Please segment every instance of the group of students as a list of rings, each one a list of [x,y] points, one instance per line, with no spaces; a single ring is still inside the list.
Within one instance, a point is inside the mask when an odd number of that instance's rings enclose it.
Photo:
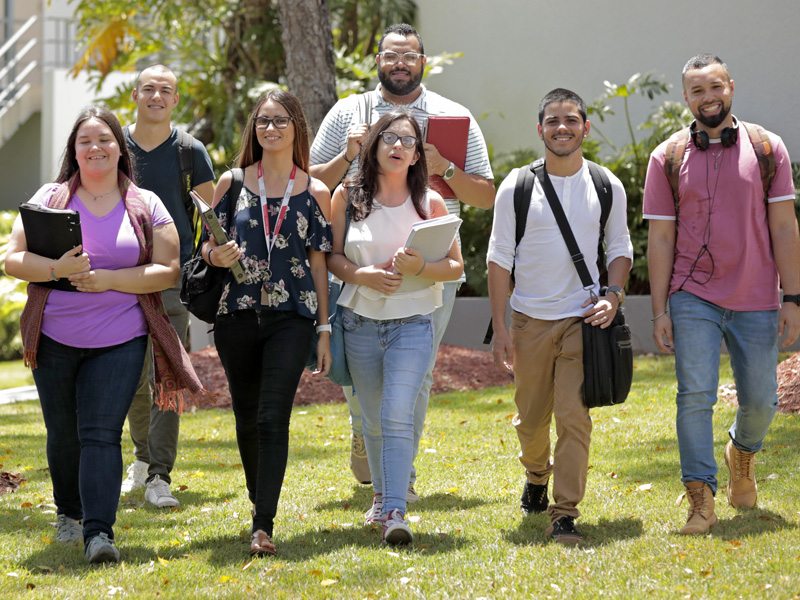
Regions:
[[[494,198],[482,138],[471,120],[467,172],[458,168],[422,138],[417,112],[437,104],[453,111],[456,105],[419,86],[425,62],[421,38],[408,24],[387,28],[378,47],[379,88],[332,108],[310,150],[310,132],[299,100],[288,91],[272,90],[258,98],[244,126],[236,166],[244,178],[240,189],[232,170],[223,174],[213,191],[213,207],[230,240],[222,245],[205,231],[200,251],[208,265],[226,269],[215,326],[215,342],[230,388],[239,449],[252,508],[251,555],[276,555],[273,530],[287,463],[291,409],[314,335],[318,334],[316,376],[325,376],[331,364],[328,282],[331,274],[345,283],[340,297],[345,353],[355,389],[347,392],[353,426],[360,420],[367,469],[353,469],[358,480],[372,483],[374,496],[364,522],[381,527],[384,542],[395,545],[414,541],[404,513],[413,495],[414,467],[438,345],[464,264],[457,239],[443,259],[432,263],[404,244],[414,222],[448,214],[448,202],[429,186],[429,177],[442,176],[463,201],[489,207]],[[6,261],[7,273],[31,282],[21,324],[26,362],[33,367],[47,431],[47,453],[57,511],[58,541],[82,540],[89,562],[118,562],[113,530],[122,479],[121,432],[152,344],[156,411],[201,402],[207,394],[195,374],[158,292],[175,290],[183,254],[173,217],[156,194],[138,187],[125,133],[110,110],[90,105],[74,123],[57,180],[41,188],[31,202],[80,212],[84,243],[55,260],[29,253],[21,220],[15,221]],[[655,342],[667,353],[675,349],[678,380],[678,434],[689,513],[681,534],[705,533],[715,522],[714,499],[717,485],[711,427],[716,367],[713,358],[724,336],[731,350],[741,405],[724,455],[732,475],[727,497],[734,507],[753,507],[757,501],[752,458],[760,450],[775,409],[775,364],[778,330],[793,342],[800,330],[800,241],[790,199],[794,198],[786,150],[777,135],[766,138],[778,159],[770,188],[749,175],[759,165],[750,145],[737,139],[738,121],[729,113],[734,83],[720,59],[702,54],[688,62],[683,74],[685,99],[696,118],[679,187],[671,189],[663,167],[666,142],[652,154],[645,194],[645,217],[651,220],[650,257]],[[524,513],[548,512],[548,536],[565,544],[582,539],[574,524],[586,486],[591,419],[581,400],[581,322],[607,328],[621,304],[632,257],[623,186],[608,170],[614,201],[604,230],[610,287],[601,296],[597,285],[589,301],[563,244],[541,187],[547,181],[568,213],[595,281],[600,204],[580,148],[591,127],[582,98],[559,87],[540,103],[538,133],[545,146],[543,182],[533,187],[523,241],[515,233],[514,196],[516,169],[500,186],[487,262],[495,336],[493,351],[497,366],[515,375],[520,459],[527,473],[520,506]],[[758,304],[724,309],[727,299],[705,298],[753,275],[736,271],[740,255],[759,256],[765,292]],[[710,243],[702,234],[728,210],[730,223],[743,227],[743,248],[725,248],[707,265]],[[167,464],[150,468],[148,490],[155,506],[174,506]],[[712,210],[721,170],[736,189],[725,191],[758,214],[748,221],[733,202]],[[504,324],[511,269],[516,269],[511,331]],[[67,277],[81,293],[53,290],[38,284]],[[407,293],[401,286],[405,274],[424,278],[430,285]],[[227,268],[241,262],[247,277],[239,283]],[[158,113],[164,105],[155,91],[144,104]],[[551,455],[549,429],[555,414],[558,439]],[[778,281],[788,294],[778,314]],[[752,285],[731,292],[752,298]],[[547,500],[550,475],[554,475],[553,502]],[[763,341],[753,342],[753,328],[762,333]],[[380,106],[373,120],[370,97]],[[750,162],[740,168],[739,153]]]
[[[404,244],[414,222],[448,214],[442,198],[427,188],[428,176],[420,127],[410,112],[398,108],[380,118],[365,136],[358,174],[331,193],[325,185],[309,175],[309,131],[300,101],[288,91],[272,90],[257,100],[244,129],[236,166],[245,172],[239,197],[230,197],[232,172],[220,176],[212,204],[231,241],[221,245],[206,234],[200,252],[209,265],[226,268],[241,260],[247,276],[240,284],[227,269],[215,327],[215,343],[229,383],[239,448],[253,511],[250,555],[275,554],[273,527],[287,462],[291,408],[316,327],[318,375],[326,375],[331,361],[328,315],[328,270],[347,284],[342,299],[347,360],[360,403],[375,499],[368,521],[382,525],[384,540],[390,544],[410,543],[413,537],[404,516],[413,453],[412,426],[415,401],[433,351],[431,313],[442,300],[435,282],[458,279],[464,268],[458,244],[455,240],[446,258],[430,263]],[[177,407],[185,390],[197,397],[204,394],[174,329],[167,324],[159,292],[175,285],[179,271],[178,239],[172,219],[156,195],[135,186],[131,158],[118,119],[104,107],[90,106],[78,116],[68,142],[60,175],[36,194],[31,202],[80,212],[84,242],[55,261],[28,252],[24,228],[16,221],[7,260],[8,273],[32,283],[22,323],[26,357],[33,368],[47,429],[48,456],[62,539],[84,538],[85,556],[91,562],[119,561],[113,530],[122,476],[121,433],[145,359],[149,334],[153,340],[158,402],[162,408]],[[432,284],[421,292],[395,293],[404,273],[426,278]],[[81,293],[49,289],[36,283],[68,278]]]

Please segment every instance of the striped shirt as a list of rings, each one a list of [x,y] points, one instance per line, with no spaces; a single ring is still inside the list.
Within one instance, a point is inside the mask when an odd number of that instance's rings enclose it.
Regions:
[[[349,127],[365,123],[371,124],[397,106],[383,100],[379,83],[375,90],[340,99],[328,113],[320,126],[310,150],[310,161],[312,165],[328,163],[344,151],[347,143],[347,131]],[[421,94],[410,104],[403,107],[411,110],[422,130],[427,116],[468,116],[470,120],[467,150],[464,171],[469,174],[479,175],[493,181],[493,175],[484,138],[477,122],[467,108],[432,91],[421,85]],[[444,199],[450,213],[460,216],[460,203],[458,199]],[[352,177],[357,171],[359,159],[357,157],[349,167],[345,177]],[[371,105],[370,115],[365,115],[367,104]],[[463,273],[460,281],[465,281]]]

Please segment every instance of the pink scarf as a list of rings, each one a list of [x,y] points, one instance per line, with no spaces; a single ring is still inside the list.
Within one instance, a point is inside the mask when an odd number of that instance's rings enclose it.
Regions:
[[[136,296],[145,317],[153,343],[155,382],[155,401],[161,410],[172,410],[181,413],[187,403],[195,406],[214,403],[216,399],[212,393],[203,387],[176,332],[170,323],[162,302],[161,294],[157,292]],[[124,205],[140,245],[139,265],[152,262],[153,236],[152,217],[147,203],[142,197],[139,190],[127,176],[119,172],[119,179]],[[20,320],[20,325],[24,351],[24,364],[35,370],[45,304],[51,289],[34,283],[28,283],[28,299]],[[80,182],[79,175],[75,174],[70,180],[60,185],[53,194],[49,203],[50,207],[62,209],[68,205]]]

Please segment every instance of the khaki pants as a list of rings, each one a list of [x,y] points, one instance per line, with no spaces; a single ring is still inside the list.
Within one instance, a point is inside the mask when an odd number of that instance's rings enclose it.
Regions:
[[[553,501],[547,509],[551,522],[563,516],[579,517],[577,506],[584,496],[588,469],[589,448],[592,425],[588,410],[582,402],[583,373],[581,319],[576,317],[552,321],[539,320],[514,311],[511,320],[511,335],[514,349],[515,397],[518,413],[514,420],[521,447],[520,460],[525,468],[528,482],[543,486],[553,474]],[[554,453],[551,458],[550,425],[555,415],[557,439]]]

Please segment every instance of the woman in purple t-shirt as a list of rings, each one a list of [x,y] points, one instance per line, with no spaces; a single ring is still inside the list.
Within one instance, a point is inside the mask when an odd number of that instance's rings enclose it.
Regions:
[[[42,187],[31,202],[55,208],[67,208],[80,212],[83,243],[54,260],[27,251],[27,239],[19,217],[14,224],[6,261],[7,273],[30,282],[26,307],[21,322],[26,363],[32,367],[47,431],[47,454],[57,512],[57,541],[71,543],[83,537],[85,557],[91,562],[118,562],[113,530],[122,477],[121,433],[142,369],[149,331],[160,351],[181,357],[159,315],[160,291],[174,285],[179,275],[178,234],[166,209],[156,195],[139,189],[131,181],[131,160],[119,122],[108,109],[92,105],[81,112],[72,129],[56,183]],[[35,284],[69,278],[78,291],[64,291]],[[179,366],[168,386],[182,388],[185,374]]]

